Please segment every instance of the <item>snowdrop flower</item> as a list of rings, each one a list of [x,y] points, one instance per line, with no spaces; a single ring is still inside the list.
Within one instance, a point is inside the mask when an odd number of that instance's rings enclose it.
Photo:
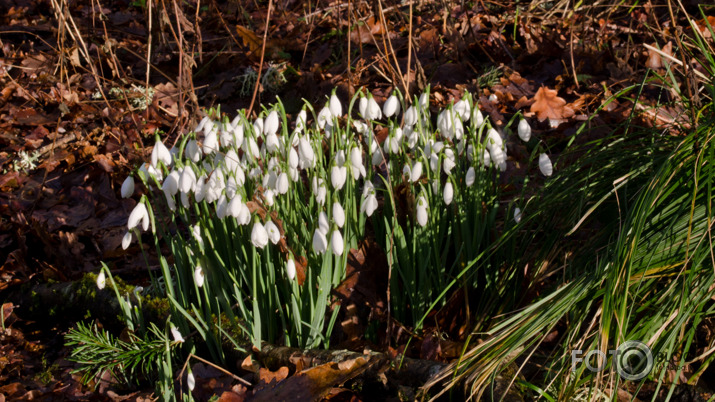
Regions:
[[[470,110],[469,103],[464,99],[462,99],[454,104],[453,109],[460,117],[462,122],[465,122],[469,120],[470,116]]]
[[[274,205],[274,194],[273,190],[269,189],[266,189],[263,194],[265,203],[265,204],[270,207]]]
[[[201,230],[200,226],[197,224],[192,226],[192,234],[194,238],[201,247],[203,247],[204,243],[203,239],[201,235]]]
[[[121,189],[121,194],[122,198],[127,198],[131,197],[134,191],[135,187],[135,185],[133,177],[131,175],[126,178],[122,184]]]
[[[438,177],[436,177],[432,182],[432,191],[434,194],[438,194],[439,193],[440,185],[440,181]]]
[[[498,102],[498,98],[496,94],[491,94],[488,98],[489,101],[493,103],[494,103]]]
[[[242,124],[237,124],[239,125],[232,125],[230,129],[231,132],[233,136],[233,144],[238,148],[236,149],[240,149],[243,143],[244,139],[244,128]]]
[[[320,129],[324,129],[326,125],[327,123],[328,125],[331,120],[332,116],[332,114],[330,110],[327,106],[320,111],[317,117],[317,122],[318,126]]]
[[[270,220],[265,224],[265,229],[268,235],[268,238],[274,245],[278,243],[280,239],[280,231],[278,227]]]
[[[130,231],[127,231],[123,237],[122,239],[121,246],[122,244],[122,249],[125,250],[128,248],[131,243],[132,239],[132,235]]]
[[[420,196],[418,200],[417,199],[416,215],[418,223],[423,228],[427,223],[428,216],[427,213],[428,203],[424,196]]]
[[[419,133],[415,130],[411,129],[413,128],[406,125],[403,131],[407,145],[409,149],[414,149],[416,145],[419,138]]]
[[[193,391],[195,387],[195,379],[193,373],[189,372],[187,376],[187,385],[190,391]]]
[[[288,176],[285,172],[281,172],[278,176],[276,183],[276,192],[279,194],[285,194],[288,192],[289,186],[289,180]]]
[[[314,177],[312,183],[312,188],[313,192],[316,196],[316,200],[321,206],[324,205],[327,194],[327,188],[325,187],[324,180],[321,178]]]
[[[399,114],[400,108],[400,103],[396,95],[392,94],[386,101],[383,106],[383,113],[385,117],[389,118],[395,115]]]
[[[293,169],[297,169],[299,162],[299,157],[297,151],[292,146],[289,150],[288,161],[289,167]]]
[[[363,134],[367,133],[369,128],[367,124],[361,121],[357,120],[353,120],[353,125],[357,133],[362,134]]]
[[[268,238],[268,234],[264,226],[256,218],[251,234],[251,243],[257,248],[263,249],[267,245],[269,240]]]
[[[358,147],[353,147],[350,151],[350,160],[349,164],[350,170],[354,180],[356,180],[361,176],[366,177],[366,171],[362,159],[362,150]]]
[[[175,342],[183,343],[185,341],[182,335],[178,329],[178,328],[172,325],[171,328],[171,332]]]
[[[363,191],[362,202],[360,210],[365,213],[369,218],[377,208],[378,204],[375,191],[374,186],[372,182],[366,181]]]
[[[549,157],[544,153],[543,153],[539,155],[539,159],[538,163],[540,172],[545,176],[548,177],[552,175],[553,173],[553,166],[551,161]]]
[[[379,106],[373,97],[369,97],[368,104],[368,115],[370,116],[371,120],[378,120],[382,118],[382,112]]]
[[[220,145],[224,147],[230,147],[234,142],[234,138],[235,138],[232,131],[231,131],[229,127],[225,127],[219,131],[219,136]]]
[[[105,274],[103,270],[101,270],[97,277],[96,282],[98,289],[101,290],[106,286],[106,278]]]
[[[467,169],[466,177],[465,181],[467,186],[470,187],[474,184],[476,177],[476,173],[474,167],[470,166],[468,170]]]
[[[334,91],[330,98],[329,103],[329,109],[332,116],[336,118],[342,116],[342,107],[341,103],[339,99],[336,95]]]
[[[181,174],[179,181],[179,190],[184,194],[188,193],[194,189],[196,184],[196,176],[193,170],[190,166],[185,166]]]
[[[489,167],[491,163],[491,156],[488,150],[484,149],[482,153],[482,157],[481,159],[482,163],[485,167]]]
[[[184,153],[186,158],[190,160],[195,163],[197,163],[200,161],[202,154],[201,148],[198,145],[197,141],[192,139],[187,142]]]
[[[221,219],[225,218],[228,214],[229,213],[228,209],[228,205],[229,203],[227,198],[225,194],[222,194],[219,199],[216,206],[216,216],[220,219]]]
[[[315,162],[315,156],[314,151],[309,141],[306,137],[301,137],[299,144],[299,154],[300,160],[304,166],[313,166]]]
[[[443,168],[446,174],[450,174],[452,169],[456,166],[456,161],[454,151],[450,148],[446,148],[444,152]]]
[[[215,126],[214,120],[208,119],[204,125],[202,129],[204,136],[207,136],[210,132],[214,130]]]
[[[293,255],[290,255],[287,262],[286,267],[286,272],[289,280],[293,280],[295,278],[296,274],[296,268],[294,260],[292,256]]]
[[[143,230],[147,230],[149,221],[148,212],[144,203],[140,201],[134,208],[130,214],[127,226],[130,231],[139,225],[140,221],[142,224]],[[146,220],[146,226],[145,222]]]
[[[429,106],[429,94],[425,92],[421,94],[419,100],[419,104],[422,110],[426,110]]]
[[[198,132],[202,131],[206,123],[210,120],[208,116],[204,116],[193,130],[194,133],[198,133]]]
[[[163,179],[163,174],[161,170],[152,166],[150,163],[145,163],[147,164],[142,164],[139,170],[140,172],[144,173],[144,177],[148,178],[150,177],[154,177],[160,183]]]
[[[307,113],[305,109],[302,109],[297,116],[295,126],[296,126],[295,131],[297,131],[301,132],[305,129],[307,122]]]
[[[244,226],[249,224],[251,221],[251,216],[250,211],[246,204],[241,203],[240,210],[236,219],[237,224]]]
[[[339,202],[335,201],[333,204],[332,209],[332,216],[333,220],[337,225],[340,229],[344,226],[345,220],[345,213],[343,208]]]
[[[410,181],[414,183],[415,182],[417,182],[420,178],[422,174],[422,161],[418,161],[412,166],[410,174]]]
[[[404,118],[404,123],[405,127],[412,127],[416,124],[419,117],[418,112],[415,106],[410,106],[405,113]]]
[[[501,137],[497,131],[493,128],[490,128],[487,133],[486,147],[491,150],[494,147],[503,148],[503,141]]]
[[[312,241],[313,249],[317,254],[322,254],[326,251],[328,246],[328,242],[325,234],[318,228],[316,228],[313,237]]]
[[[340,190],[344,185],[346,181],[347,175],[347,167],[334,165],[331,168],[331,183],[335,190]]]
[[[253,124],[254,134],[259,139],[264,130],[264,121],[261,117],[257,117]]]
[[[522,217],[522,213],[520,209],[521,208],[516,207],[514,210],[514,219],[516,223],[519,223]]]
[[[205,202],[211,203],[218,200],[226,186],[225,185],[224,179],[223,175],[220,170],[216,170],[212,172],[210,177],[205,185]]]
[[[476,128],[477,127],[478,128],[482,126],[484,122],[484,118],[483,115],[476,105],[475,106],[472,115],[472,120]]]
[[[455,119],[455,112],[451,110],[447,109],[439,113],[437,120],[437,125],[441,135],[447,139],[452,139],[455,135],[456,130],[455,127],[456,124]]]
[[[531,127],[526,119],[521,119],[518,125],[518,134],[522,141],[527,142],[530,140],[531,134]]]
[[[279,118],[278,113],[273,109],[266,118],[263,128],[263,134],[268,137],[277,133],[279,126]]]
[[[204,282],[204,273],[201,266],[197,265],[194,271],[194,279],[196,284],[199,288],[203,286]]]
[[[331,246],[333,253],[338,256],[342,255],[344,248],[344,244],[342,235],[338,229],[334,229],[331,235]]]
[[[274,153],[278,150],[280,146],[280,142],[278,137],[276,133],[271,133],[267,135],[266,135],[265,139],[264,144],[268,153]]]
[[[383,161],[384,163],[384,158],[383,154],[380,149],[377,141],[374,137],[370,143],[371,152],[371,156],[372,154],[371,161],[373,166],[381,165]]]
[[[240,195],[236,195],[228,204],[226,208],[226,214],[231,216],[235,218],[237,218],[242,208],[242,203],[243,205],[242,199]]]
[[[319,224],[318,229],[325,235],[327,235],[329,230],[329,224],[328,220],[327,215],[324,210],[319,213]]]
[[[152,151],[151,156],[151,164],[153,168],[158,168],[158,163],[161,162],[166,166],[170,166],[172,161],[172,157],[169,149],[165,146],[161,140],[158,140],[155,145]]]
[[[249,135],[250,136],[245,136],[242,147],[244,151],[244,155],[251,159],[256,158],[260,156],[260,151],[257,143],[255,139]]]
[[[502,172],[506,170],[506,155],[502,149],[498,146],[494,146],[489,150],[491,160]]]
[[[445,185],[443,192],[443,199],[446,205],[450,205],[453,199],[454,195],[454,191],[452,183],[448,180]]]
[[[210,130],[205,136],[202,149],[203,153],[207,155],[211,155],[218,150],[218,138],[216,130]]]

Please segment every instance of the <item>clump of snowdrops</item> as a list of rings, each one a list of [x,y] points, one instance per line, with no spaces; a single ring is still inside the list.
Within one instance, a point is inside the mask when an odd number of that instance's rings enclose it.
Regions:
[[[435,126],[429,111],[429,88],[409,105],[397,90],[380,106],[370,94],[357,94],[346,108],[334,93],[323,106],[306,103],[293,122],[288,120],[280,100],[251,120],[242,110],[232,119],[213,109],[187,134],[182,136],[170,150],[158,137],[149,160],[122,184],[122,197],[134,195],[136,178],[146,189],[129,217],[123,248],[143,239],[140,233],[150,231],[160,259],[160,276],[152,277],[155,287],[171,301],[171,327],[177,337],[198,333],[216,359],[223,359],[222,339],[229,339],[239,345],[224,328],[237,325],[256,347],[265,341],[301,347],[328,346],[339,308],[331,301],[331,292],[344,279],[349,253],[365,238],[368,219],[376,240],[384,249],[390,268],[391,314],[405,323],[419,327],[425,314],[445,296],[446,289],[480,258],[492,240],[499,204],[496,176],[507,169],[506,139],[485,118],[469,93],[437,115]],[[531,141],[531,127],[521,118],[516,129],[522,141]],[[539,170],[547,177],[554,170],[546,153],[538,157]],[[521,220],[522,211],[510,203],[511,223]],[[388,135],[380,144],[376,132],[387,129]],[[172,255],[162,255],[162,241]],[[103,268],[99,278],[104,282],[107,269]],[[476,286],[464,279],[462,286]]]

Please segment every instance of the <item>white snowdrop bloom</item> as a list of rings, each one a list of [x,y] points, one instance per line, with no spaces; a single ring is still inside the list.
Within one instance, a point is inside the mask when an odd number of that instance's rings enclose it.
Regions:
[[[389,118],[395,115],[399,114],[400,108],[400,103],[396,95],[392,94],[386,101],[383,106],[383,113],[385,117]]]
[[[326,200],[327,196],[327,189],[322,179],[321,180],[321,185],[317,187],[317,192],[315,192],[316,196],[316,202],[321,206],[325,205]]]
[[[256,220],[253,227],[251,234],[251,243],[257,248],[263,249],[267,245],[269,240],[267,231],[263,224]]]
[[[240,195],[236,195],[228,204],[226,208],[226,215],[233,216],[231,217],[237,218],[242,208],[243,202],[242,203],[242,198]]]
[[[133,176],[129,175],[123,182],[121,187],[121,191],[120,191],[122,198],[130,198],[132,195],[134,191],[135,187]]]
[[[280,241],[280,237],[281,237],[279,228],[270,220],[265,224],[265,229],[268,235],[268,239],[269,239],[271,243],[276,244]]]
[[[130,214],[127,226],[130,231],[136,227],[141,223],[143,224],[144,219],[148,219],[148,212],[146,207],[143,202],[139,202],[134,208]]]
[[[196,182],[196,176],[193,170],[190,166],[185,166],[182,171],[179,181],[179,189],[183,194],[187,194],[195,188]]]
[[[288,175],[284,172],[283,172],[278,175],[275,188],[278,194],[285,194],[288,192],[289,188],[289,180]]]
[[[366,177],[366,172],[362,158],[362,150],[356,146],[350,149],[350,160],[349,164],[350,170],[354,180],[357,180],[361,176]]]
[[[326,106],[320,111],[317,117],[317,124],[320,129],[324,129],[326,125],[330,122],[332,118],[332,114],[329,108],[329,107]]]
[[[225,218],[228,214],[228,205],[229,203],[227,198],[225,194],[222,194],[218,200],[216,207],[216,216],[220,219],[221,219]]]
[[[321,230],[316,228],[314,233],[312,242],[313,250],[318,254],[322,254],[326,251],[328,246],[328,242],[325,234]]]
[[[454,152],[451,148],[446,148],[444,152],[443,168],[445,173],[449,175],[450,174],[452,169],[456,166],[456,158]]]
[[[469,162],[473,162],[474,158],[474,149],[475,149],[470,143],[467,147],[467,157]]]
[[[326,212],[322,210],[319,214],[318,227],[321,232],[326,235],[328,234],[329,226],[328,218]]]
[[[138,171],[143,172],[146,178],[152,177],[155,178],[160,183],[163,179],[163,174],[161,170],[152,166],[149,162],[144,164],[143,163]]]
[[[339,256],[343,254],[344,248],[344,243],[342,235],[338,229],[333,229],[331,236],[331,246],[333,254]]]
[[[312,166],[315,162],[315,156],[314,151],[309,141],[306,137],[301,137],[299,144],[299,156],[302,163],[306,166]]]
[[[522,211],[519,209],[521,208],[516,207],[514,210],[514,219],[516,223],[519,223],[522,217]]]
[[[249,171],[248,176],[251,180],[256,180],[260,177],[263,172],[263,170],[258,166],[256,166]]]
[[[214,130],[215,126],[215,122],[213,120],[209,119],[210,120],[207,120],[203,127],[203,130],[204,136],[207,136],[210,132]]]
[[[103,270],[101,270],[97,277],[96,282],[98,289],[101,290],[106,286],[106,278],[105,274]]]
[[[235,172],[240,169],[240,161],[238,155],[233,149],[229,149],[231,150],[227,151],[223,160],[223,169],[226,174],[231,174]]]
[[[263,134],[267,137],[271,135],[275,135],[277,133],[279,126],[279,117],[277,111],[273,110],[268,114],[265,120],[263,128]]]
[[[378,205],[374,186],[371,181],[366,181],[363,188],[362,198],[362,202],[360,210],[370,217],[375,210],[376,210]]]
[[[132,235],[130,231],[127,231],[123,237],[122,239],[121,246],[122,244],[122,249],[125,250],[130,246],[132,239]]]
[[[382,111],[375,99],[373,97],[369,97],[368,102],[368,114],[371,120],[378,120],[382,118]]]
[[[506,153],[499,147],[495,146],[490,149],[490,154],[491,160],[502,172],[506,170]]]
[[[196,284],[199,288],[203,286],[205,278],[204,277],[204,273],[202,268],[199,264],[195,267],[194,274],[194,279]]]
[[[501,137],[497,131],[493,128],[490,128],[487,133],[486,147],[491,150],[494,147],[503,148],[503,141]]]
[[[280,166],[280,162],[276,156],[272,156],[268,161],[267,165],[267,169],[272,170],[279,171],[281,170]]]
[[[244,226],[250,224],[251,220],[251,215],[250,210],[246,205],[242,203],[241,208],[236,218],[236,222],[240,225]]]
[[[187,142],[184,153],[186,158],[190,160],[195,163],[199,162],[202,156],[202,152],[200,147],[198,145],[197,141],[192,139]]]
[[[248,160],[252,160],[260,156],[260,151],[257,143],[255,139],[249,135],[244,137],[242,148],[241,148],[244,152],[244,157]]]
[[[267,171],[263,177],[262,183],[263,187],[267,188],[276,189],[276,187],[278,176],[276,172],[272,170],[268,171]]]
[[[219,198],[226,187],[223,174],[220,170],[214,170],[211,174],[209,179],[206,184],[205,198],[206,202],[211,203],[215,201]]]
[[[431,144],[431,149],[433,153],[438,153],[442,151],[443,148],[444,150],[444,142],[440,141],[438,141]]]
[[[272,133],[267,135],[266,135],[265,139],[264,144],[268,153],[272,154],[276,152],[280,147],[280,142],[278,137],[276,133]]]
[[[233,142],[234,146],[238,149],[241,149],[244,139],[244,128],[243,124],[239,124],[235,126],[231,126],[230,130],[233,136]]]
[[[469,104],[464,98],[454,104],[453,109],[458,115],[463,123],[469,120],[471,113]]]
[[[496,94],[491,94],[488,98],[489,101],[493,103],[494,103],[498,102],[498,98]]]
[[[419,100],[419,104],[422,110],[426,110],[429,106],[429,94],[427,93],[422,93],[420,96]]]
[[[416,182],[421,178],[423,166],[421,161],[417,161],[412,167],[411,169],[410,176],[410,181],[414,183],[415,182]]]
[[[402,174],[409,182],[411,175],[411,165],[410,167],[409,163],[405,163],[402,170]]]
[[[452,110],[446,109],[441,112],[438,116],[437,121],[437,126],[440,132],[441,136],[447,139],[452,139],[455,134],[455,114]]]
[[[290,177],[293,182],[298,182],[300,179],[300,173],[298,169],[289,167],[289,171],[288,172]]]
[[[296,126],[295,130],[301,132],[304,130],[307,124],[307,113],[305,109],[302,109],[297,116],[295,126]]]
[[[296,268],[295,263],[292,257],[293,256],[289,256],[286,266],[286,273],[288,277],[289,281],[295,279],[296,273]]]
[[[474,124],[477,128],[481,127],[484,123],[484,118],[482,113],[478,108],[476,104],[475,105],[472,115],[472,120]]]
[[[417,223],[422,227],[426,226],[428,218],[427,209],[428,209],[428,205],[427,201],[424,196],[420,196],[417,201],[416,213]]]
[[[260,138],[263,132],[264,125],[264,121],[263,118],[259,117],[254,121],[253,126],[254,134],[256,138]]]
[[[488,150],[484,149],[482,153],[482,157],[481,159],[482,163],[485,167],[489,167],[491,164],[491,156]]]
[[[274,194],[273,190],[269,189],[266,189],[263,193],[265,204],[270,207],[274,205]]]
[[[201,247],[203,247],[204,243],[203,239],[201,235],[201,230],[200,226],[197,224],[191,227],[192,231],[192,234],[194,238]]]
[[[439,154],[433,152],[430,156],[429,159],[430,164],[430,168],[434,173],[438,173],[440,166]]]
[[[233,133],[230,129],[230,127],[226,127],[220,130],[218,135],[219,141],[221,147],[229,147],[233,145],[235,137],[234,137]]]
[[[414,107],[416,106],[410,106],[405,113],[404,118],[404,123],[405,127],[413,127],[417,122],[419,117],[418,112],[418,110]]]
[[[179,183],[180,175],[177,170],[172,170],[170,174],[167,176],[162,185],[162,190],[165,193],[173,196],[178,192],[179,188]]]
[[[531,136],[531,127],[526,119],[521,119],[518,125],[518,134],[522,141],[527,142],[530,140]]]
[[[335,190],[340,190],[344,185],[346,181],[347,177],[347,167],[334,165],[331,168],[331,184]]]
[[[337,94],[333,93],[330,98],[329,103],[329,109],[332,116],[336,118],[342,116],[342,105],[339,99],[336,95]]]
[[[445,185],[444,189],[443,190],[443,199],[446,205],[450,205],[453,199],[454,195],[454,191],[452,183],[448,180]]]
[[[288,157],[288,161],[289,167],[295,169],[298,167],[299,161],[299,157],[297,152],[294,147],[290,147]]]
[[[185,341],[182,335],[178,329],[178,328],[172,325],[170,330],[174,339],[175,342],[183,343]]]
[[[440,186],[440,182],[439,178],[435,178],[432,182],[431,184],[432,188],[432,192],[435,194],[438,194],[439,192]]]
[[[194,373],[189,372],[187,376],[187,385],[190,391],[193,391],[195,387],[195,378],[193,374]]]
[[[172,161],[172,157],[169,149],[165,146],[161,140],[156,142],[156,143],[152,151],[151,156],[151,164],[153,168],[158,168],[158,163],[161,162],[167,167],[171,165]]]
[[[343,208],[341,204],[337,201],[335,201],[332,206],[332,218],[339,228],[343,228],[345,221],[345,213]]]
[[[207,133],[204,138],[202,146],[202,150],[205,155],[210,155],[214,153],[218,150],[219,146],[218,139],[217,130],[213,129]]]
[[[364,134],[368,132],[369,128],[367,124],[362,121],[358,120],[353,120],[353,127],[355,128],[356,132],[360,134]]]
[[[203,128],[208,121],[210,120],[208,116],[204,116],[193,130],[194,133],[197,133],[203,130]]]
[[[239,114],[235,114],[237,115],[231,120],[230,125],[233,127],[237,127],[242,124],[242,116],[239,112]]]
[[[368,113],[368,101],[367,97],[363,96],[361,96],[359,100],[359,102],[358,106],[360,115],[366,120],[369,120]]]
[[[467,186],[470,187],[474,184],[476,177],[476,173],[474,167],[470,166],[468,170],[467,171],[465,181]]]
[[[551,161],[547,154],[543,153],[539,155],[539,159],[538,163],[539,169],[542,174],[547,177],[551,176],[553,173],[553,166]]]
[[[398,138],[396,136],[392,135],[388,135],[388,136],[385,140],[383,146],[385,155],[386,154],[397,154],[399,151],[399,147],[400,143]]]

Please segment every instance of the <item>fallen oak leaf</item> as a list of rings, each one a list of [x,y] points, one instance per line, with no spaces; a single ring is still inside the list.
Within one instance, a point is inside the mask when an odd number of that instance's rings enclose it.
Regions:
[[[554,120],[562,120],[570,117],[574,115],[573,109],[566,105],[567,101],[558,96],[558,91],[544,87],[540,87],[534,97],[534,102],[531,106],[530,111],[537,114],[538,121],[543,121],[547,119]]]

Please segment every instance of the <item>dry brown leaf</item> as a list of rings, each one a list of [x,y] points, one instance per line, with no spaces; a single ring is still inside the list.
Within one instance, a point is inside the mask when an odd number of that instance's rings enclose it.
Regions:
[[[272,371],[268,369],[262,368],[259,369],[259,375],[260,381],[266,384],[269,384],[273,382],[277,383],[282,381],[289,376],[289,371],[288,367],[283,366],[276,371]]]
[[[571,108],[566,105],[566,101],[562,98],[558,96],[558,91],[544,87],[540,87],[534,97],[534,103],[532,104],[530,109],[532,113],[536,113],[539,120],[543,121],[547,119],[556,120],[561,120],[573,116],[574,112]]]
[[[648,68],[655,70],[659,69],[664,68],[664,57],[656,51],[649,49],[648,52],[648,59],[645,64]],[[669,41],[660,51],[672,57],[672,42]],[[657,48],[657,44],[654,44],[653,47]]]
[[[248,29],[237,24],[236,29],[237,33],[241,38],[243,42],[244,46],[248,47],[251,54],[260,53],[262,46],[262,40],[254,33]]]

